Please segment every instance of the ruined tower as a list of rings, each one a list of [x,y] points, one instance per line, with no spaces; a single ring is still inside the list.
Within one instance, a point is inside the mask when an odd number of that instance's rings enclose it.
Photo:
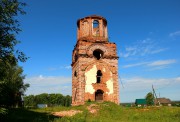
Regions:
[[[118,59],[116,45],[117,44],[109,42],[108,37],[107,24],[107,20],[104,18],[100,16],[92,15],[94,16],[90,16],[83,18],[82,18],[77,21],[77,42],[74,48],[72,55],[72,105],[79,105],[84,104],[85,101],[110,101],[118,104],[119,102],[119,96],[118,73]]]

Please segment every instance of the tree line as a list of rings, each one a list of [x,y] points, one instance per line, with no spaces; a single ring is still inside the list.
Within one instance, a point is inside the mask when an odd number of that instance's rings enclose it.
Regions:
[[[38,104],[47,104],[49,106],[71,106],[71,96],[67,95],[68,96],[64,96],[61,94],[51,94],[44,93],[37,95],[33,95],[25,96],[24,99],[24,106],[27,107],[37,107]]]

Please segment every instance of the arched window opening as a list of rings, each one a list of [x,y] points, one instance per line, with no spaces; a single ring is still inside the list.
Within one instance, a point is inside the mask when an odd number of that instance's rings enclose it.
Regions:
[[[98,20],[94,20],[93,23],[93,28],[98,28],[99,27],[99,23]]]
[[[102,74],[101,70],[98,70],[97,73],[97,77],[96,75],[97,78],[96,83],[100,83],[102,78]]]
[[[75,70],[74,75],[76,78],[77,76],[77,72]]]
[[[98,101],[102,101],[103,99],[103,93],[105,93],[101,90],[97,90],[95,93],[95,100]]]
[[[96,58],[98,61],[101,57],[102,59],[103,53],[104,52],[98,49],[94,51],[93,54]]]

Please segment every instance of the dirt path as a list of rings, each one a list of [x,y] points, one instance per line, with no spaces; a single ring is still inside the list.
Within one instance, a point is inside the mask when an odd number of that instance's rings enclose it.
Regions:
[[[51,113],[55,116],[61,117],[68,116],[74,116],[76,114],[81,113],[84,111],[76,110],[66,110],[68,111],[63,111],[55,112]],[[87,106],[88,111],[93,114],[97,113],[99,110],[99,106],[95,104],[90,104],[92,105]]]

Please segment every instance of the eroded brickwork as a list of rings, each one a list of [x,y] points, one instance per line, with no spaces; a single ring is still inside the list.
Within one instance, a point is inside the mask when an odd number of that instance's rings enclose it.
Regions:
[[[119,95],[118,72],[118,58],[117,53],[116,44],[108,41],[107,24],[107,23],[106,19],[100,16],[93,15],[95,16],[89,16],[78,20],[77,23],[78,28],[77,33],[77,43],[75,47],[74,48],[72,56],[72,105],[79,105],[84,104],[84,102],[89,100],[94,101],[109,101],[114,102],[118,104],[119,102]]]

